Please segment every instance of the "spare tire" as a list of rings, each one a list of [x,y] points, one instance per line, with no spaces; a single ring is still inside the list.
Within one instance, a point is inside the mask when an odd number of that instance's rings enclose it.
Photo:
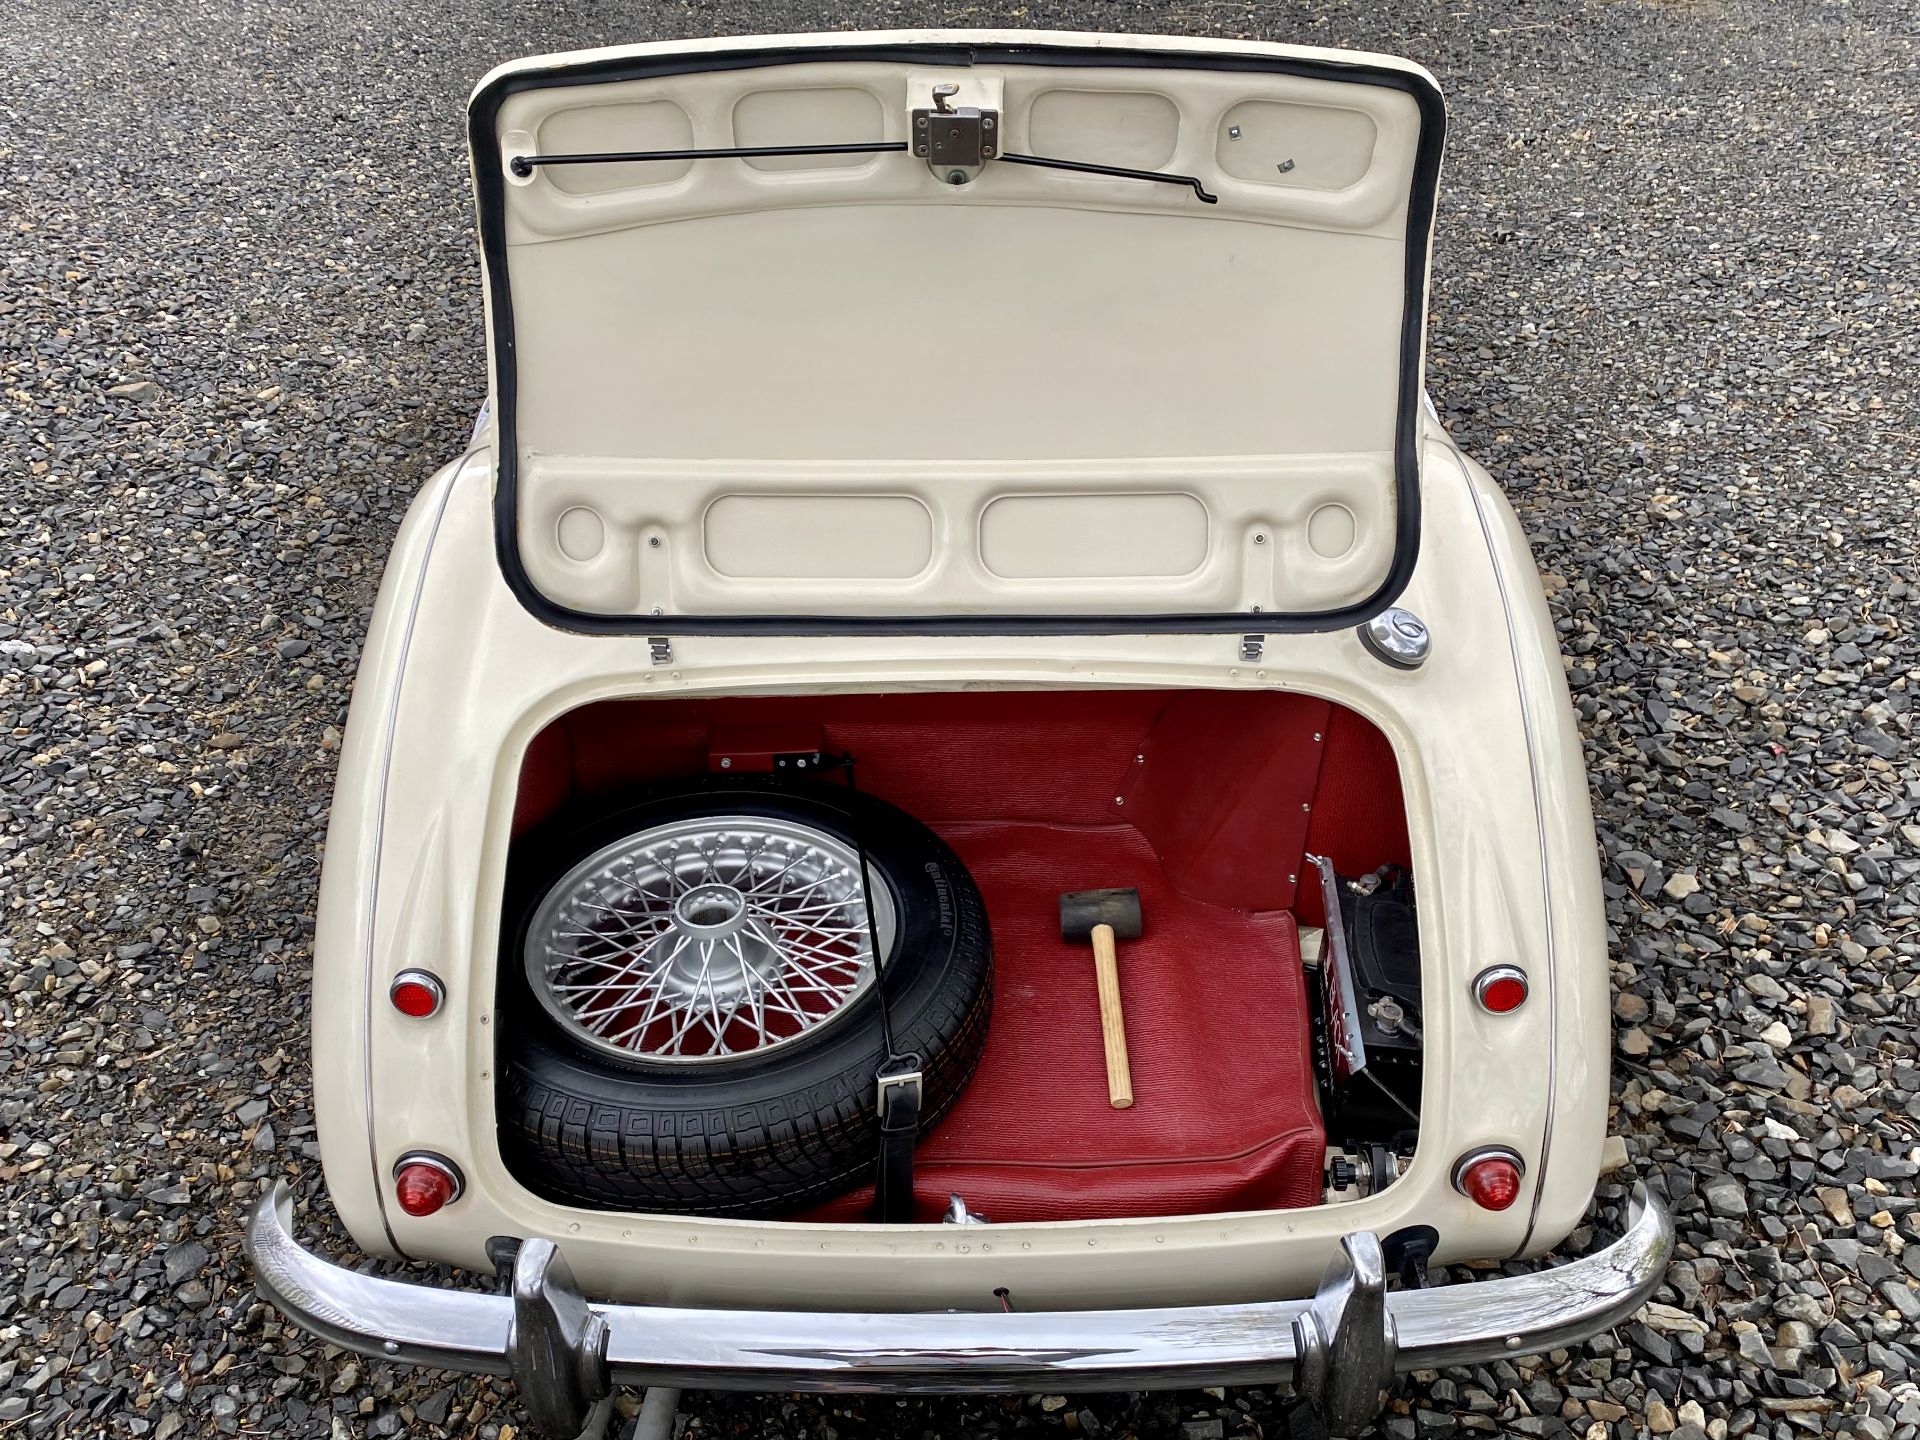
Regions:
[[[521,1184],[554,1201],[598,1208],[743,1217],[779,1214],[852,1188],[873,1176],[879,1141],[875,1076],[883,1061],[882,992],[898,1052],[920,1057],[923,1130],[943,1117],[974,1070],[985,1040],[991,1005],[991,942],[982,898],[959,859],[932,831],[892,805],[845,787],[742,775],[673,782],[631,796],[610,813],[567,818],[517,842],[508,882],[500,993],[498,1116],[502,1155]],[[870,888],[882,964],[874,969],[865,896]],[[858,856],[864,844],[870,886],[860,886]]]

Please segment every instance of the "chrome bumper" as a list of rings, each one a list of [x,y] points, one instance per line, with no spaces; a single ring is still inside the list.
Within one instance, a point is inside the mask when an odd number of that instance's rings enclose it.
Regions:
[[[1387,1293],[1380,1243],[1369,1231],[1349,1235],[1312,1299],[1176,1308],[1055,1312],[830,1313],[699,1309],[584,1301],[556,1245],[536,1238],[521,1245],[510,1295],[433,1288],[359,1274],[314,1257],[291,1238],[291,1203],[281,1185],[257,1207],[247,1229],[247,1246],[259,1291],[294,1322],[336,1345],[376,1357],[446,1369],[514,1376],[534,1422],[558,1435],[589,1434],[614,1385],[784,1391],[1015,1392],[1130,1390],[1291,1381],[1318,1404],[1334,1434],[1359,1429],[1375,1415],[1392,1372],[1466,1364],[1565,1346],[1616,1324],[1636,1312],[1660,1280],[1673,1246],[1672,1223],[1662,1207],[1637,1187],[1626,1233],[1610,1247],[1556,1268],[1460,1285]]]

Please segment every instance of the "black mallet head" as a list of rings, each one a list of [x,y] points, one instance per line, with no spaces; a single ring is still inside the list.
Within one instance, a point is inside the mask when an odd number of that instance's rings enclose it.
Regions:
[[[1142,918],[1139,891],[1134,888],[1111,888],[1062,893],[1059,901],[1061,938],[1068,943],[1091,943],[1092,930],[1103,924],[1111,927],[1117,940],[1138,939],[1142,932]]]

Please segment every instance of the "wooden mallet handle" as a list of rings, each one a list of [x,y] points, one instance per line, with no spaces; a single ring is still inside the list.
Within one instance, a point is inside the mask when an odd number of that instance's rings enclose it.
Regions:
[[[1119,983],[1114,928],[1100,923],[1091,930],[1110,1103],[1114,1109],[1129,1109],[1134,1103]]]

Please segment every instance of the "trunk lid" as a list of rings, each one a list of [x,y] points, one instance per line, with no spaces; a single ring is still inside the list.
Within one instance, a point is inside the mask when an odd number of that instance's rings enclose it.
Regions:
[[[523,60],[493,73],[474,92],[470,129],[490,324],[500,564],[524,602],[554,624],[610,632],[1301,630],[1355,624],[1390,603],[1410,573],[1418,541],[1418,430],[1428,246],[1445,119],[1427,73],[1386,57],[1233,42],[1032,33],[915,32],[708,40]]]

